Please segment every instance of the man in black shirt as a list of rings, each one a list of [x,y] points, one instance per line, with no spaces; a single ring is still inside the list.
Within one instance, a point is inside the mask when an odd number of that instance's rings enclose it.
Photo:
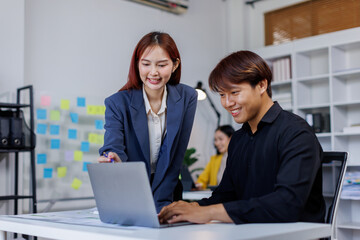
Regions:
[[[205,223],[215,219],[224,222],[233,222],[237,224],[263,222],[293,222],[297,221],[318,222],[323,222],[325,214],[325,204],[322,194],[322,176],[321,169],[322,149],[312,129],[305,120],[294,114],[283,110],[277,102],[273,102],[271,98],[271,85],[272,75],[269,68],[263,59],[254,53],[247,51],[238,51],[221,60],[209,77],[209,84],[211,89],[219,93],[223,107],[230,112],[237,123],[243,123],[242,128],[234,133],[229,145],[227,165],[221,182],[210,198],[201,200],[193,203],[175,202],[163,208],[159,215],[160,221],[172,223],[182,221],[188,221],[198,223]]]

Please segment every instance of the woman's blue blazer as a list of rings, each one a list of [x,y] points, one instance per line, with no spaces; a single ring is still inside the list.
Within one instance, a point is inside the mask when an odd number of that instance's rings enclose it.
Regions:
[[[168,84],[166,131],[160,150],[155,174],[152,183],[152,190],[157,211],[159,212],[163,206],[167,205],[173,201],[173,192],[178,180],[180,170],[185,152],[186,151],[192,127],[197,103],[197,92],[192,88],[183,84],[171,85]],[[127,90],[118,92],[105,99],[105,125],[104,146],[99,149],[100,156],[104,152],[112,151],[117,153],[123,162],[130,161],[142,161],[145,163],[149,178],[151,174],[150,165],[150,156],[149,135],[147,118],[143,96],[142,89],[138,90]]]

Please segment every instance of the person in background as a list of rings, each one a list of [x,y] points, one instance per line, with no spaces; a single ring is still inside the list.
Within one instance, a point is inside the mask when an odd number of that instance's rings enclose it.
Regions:
[[[222,178],[225,169],[227,156],[228,156],[227,152],[229,143],[232,135],[235,131],[232,126],[228,125],[224,125],[218,127],[215,132],[214,139],[214,144],[217,151],[216,155],[211,156],[210,160],[203,171],[198,178],[196,182],[196,187],[198,190],[207,189],[208,186],[211,187],[217,186],[220,182]]]
[[[184,156],[188,143],[193,123],[197,101],[197,94],[194,88],[184,85],[180,83],[181,71],[181,61],[179,52],[173,39],[166,33],[152,32],[145,35],[137,44],[133,53],[130,65],[127,83],[116,93],[105,99],[105,126],[104,144],[99,150],[100,155],[98,162],[105,163],[114,162],[141,161],[145,163],[158,213],[161,208],[169,204],[174,200],[182,198],[174,195],[175,188],[179,182],[179,174]]]
[[[248,223],[300,222],[324,222],[326,208],[322,192],[322,172],[321,163],[323,152],[320,144],[313,130],[304,119],[290,112],[283,110],[279,104],[271,99],[272,94],[271,87],[272,73],[265,61],[255,53],[248,51],[240,51],[231,54],[220,61],[210,75],[209,80],[210,88],[220,94],[221,104],[232,116],[236,123],[243,123],[242,127],[233,134],[229,143],[227,164],[222,180],[210,198],[190,203],[181,201],[175,202],[163,208],[159,215],[160,222],[174,223],[181,221],[188,221],[196,223],[206,223],[213,220],[224,222],[232,222],[237,224]]]

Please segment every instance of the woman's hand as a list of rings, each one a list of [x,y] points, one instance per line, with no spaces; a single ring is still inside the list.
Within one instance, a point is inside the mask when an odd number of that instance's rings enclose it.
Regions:
[[[119,156],[114,152],[110,152],[106,153],[104,151],[104,154],[98,158],[98,162],[101,163],[119,162],[121,162],[121,160]]]

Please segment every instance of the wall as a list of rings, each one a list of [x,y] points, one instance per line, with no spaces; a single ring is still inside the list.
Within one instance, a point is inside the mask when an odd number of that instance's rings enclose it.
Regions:
[[[16,87],[29,84],[34,85],[35,95],[35,102],[38,107],[39,99],[43,94],[56,96],[55,98],[79,95],[99,99],[101,105],[105,97],[117,91],[126,81],[129,63],[132,52],[138,40],[145,34],[151,31],[156,30],[168,32],[176,41],[182,57],[182,82],[194,87],[200,79],[206,86],[208,75],[215,65],[227,52],[228,37],[227,26],[228,22],[227,15],[228,8],[226,2],[217,0],[206,0],[190,1],[187,13],[180,15],[175,15],[128,1],[112,0],[39,0],[24,1],[14,0],[0,0],[1,17],[7,17],[13,21],[1,21],[0,26],[9,36],[6,42],[2,37],[0,41],[0,50],[11,51],[7,54],[13,57],[15,62],[11,63],[0,54],[0,64],[5,67],[0,68],[0,74],[8,74],[0,79],[1,93],[8,91],[14,93]],[[203,166],[214,152],[212,145],[216,121],[208,102],[204,101],[199,104],[189,147],[196,147]],[[223,111],[219,103],[218,96],[210,93],[219,110]],[[228,116],[223,116],[222,123],[228,123]],[[8,79],[14,80],[12,86],[8,85]],[[23,186],[28,186],[26,181]]]
[[[15,100],[14,92],[17,87],[23,85],[24,47],[24,0],[0,0],[0,34],[1,32],[0,42],[0,102],[11,102]],[[7,160],[9,155],[0,153],[0,195],[11,194],[13,180],[11,173],[13,169],[13,162],[14,158],[10,157],[8,162]],[[13,203],[8,201],[0,201],[0,214],[11,213],[8,209],[12,209]]]

